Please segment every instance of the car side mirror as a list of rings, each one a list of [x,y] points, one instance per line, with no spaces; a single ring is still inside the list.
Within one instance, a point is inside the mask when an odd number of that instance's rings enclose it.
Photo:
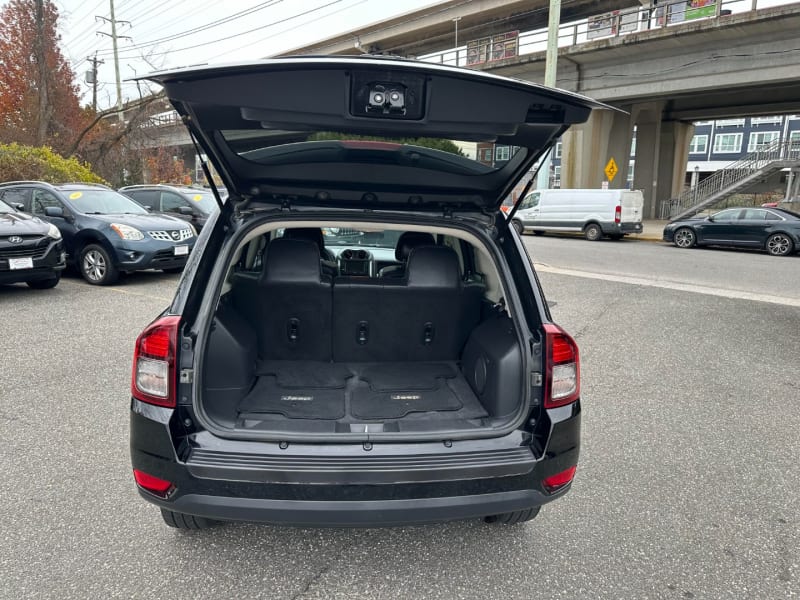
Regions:
[[[22,212],[24,212],[25,208],[24,204],[20,203],[16,203],[11,206],[16,210]]]
[[[706,219],[707,221],[714,222],[714,220],[713,216],[708,216]]]
[[[49,217],[65,218],[63,208],[55,206],[49,206],[45,208],[45,215]]]
[[[187,206],[182,206],[178,207],[178,209],[179,214],[188,215],[193,215],[194,213],[193,209],[191,207]]]

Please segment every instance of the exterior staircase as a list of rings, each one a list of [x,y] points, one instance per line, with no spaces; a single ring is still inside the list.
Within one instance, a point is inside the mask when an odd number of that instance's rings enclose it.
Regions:
[[[687,218],[731,195],[745,190],[754,184],[782,169],[800,167],[800,142],[795,141],[778,141],[763,146],[739,160],[717,171],[712,175],[696,185],[687,189],[678,197],[662,202],[660,218],[672,220]]]

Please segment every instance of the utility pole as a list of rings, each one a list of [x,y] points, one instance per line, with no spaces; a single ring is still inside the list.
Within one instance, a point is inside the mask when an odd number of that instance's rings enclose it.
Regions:
[[[87,83],[92,84],[92,102],[93,112],[97,113],[97,99],[98,65],[104,64],[104,61],[97,58],[97,54],[93,57],[87,57],[87,61],[92,64],[92,70],[87,75]]]
[[[549,9],[548,31],[546,57],[544,85],[548,87],[555,87],[556,83],[558,48],[558,35],[560,23],[560,16],[561,0],[550,0]],[[551,157],[553,152],[552,148],[547,154],[539,171],[536,188],[539,189],[547,189],[550,184],[550,173]]]
[[[112,38],[115,73],[116,80],[117,102],[117,112],[119,121],[123,123],[122,101],[121,82],[119,66],[118,45],[117,41],[119,37],[123,38],[132,39],[128,36],[118,36],[116,27],[118,23],[125,23],[130,26],[129,21],[119,21],[115,19],[114,0],[109,0],[110,6],[110,19],[102,16],[96,16],[97,19],[110,23],[111,27],[111,35],[104,32],[97,32],[103,35],[107,35]]]
[[[36,143],[41,146],[45,143],[52,109],[49,103],[49,88],[48,71],[45,47],[45,21],[43,0],[36,0],[36,21],[35,60],[37,65],[38,111],[39,118],[37,128]]]

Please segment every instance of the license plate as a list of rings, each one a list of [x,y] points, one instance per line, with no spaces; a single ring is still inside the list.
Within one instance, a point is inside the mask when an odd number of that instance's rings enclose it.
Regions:
[[[23,258],[9,258],[9,270],[29,269],[33,269],[33,261],[31,257],[27,257]]]
[[[174,255],[177,256],[181,256],[188,255],[189,251],[189,249],[188,245],[179,245],[174,247]]]

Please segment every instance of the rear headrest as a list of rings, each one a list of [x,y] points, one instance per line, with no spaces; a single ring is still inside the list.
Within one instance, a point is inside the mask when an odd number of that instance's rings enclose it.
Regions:
[[[295,283],[319,283],[321,279],[321,270],[319,250],[313,242],[305,240],[279,238],[271,241],[267,247],[264,262],[264,267],[260,280],[263,283],[290,282]]]
[[[460,270],[458,257],[453,249],[445,246],[425,246],[413,249],[409,257],[406,272],[408,285],[419,287],[459,287],[461,282]]]
[[[320,251],[324,248],[324,238],[322,230],[319,228],[289,228],[284,230],[282,238],[287,239],[304,240],[314,242]]]
[[[401,262],[406,262],[410,254],[412,249],[423,246],[431,246],[435,245],[435,240],[432,234],[424,232],[409,231],[411,232],[405,232],[399,237],[395,251],[395,258]]]

